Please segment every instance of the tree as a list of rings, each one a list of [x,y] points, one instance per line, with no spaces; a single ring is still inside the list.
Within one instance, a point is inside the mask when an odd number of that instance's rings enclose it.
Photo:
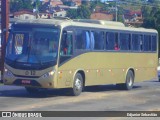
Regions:
[[[89,19],[91,14],[90,9],[84,5],[81,5],[76,11],[75,9],[73,10],[71,9],[67,11],[67,17],[71,18],[72,19]]]
[[[154,18],[150,17],[146,17],[145,19],[144,17],[144,21],[142,26],[146,28],[155,28],[155,22]]]
[[[14,12],[24,9],[32,10],[33,8],[33,6],[31,4],[32,0],[10,0],[10,11],[13,12]]]
[[[152,7],[148,6],[142,6],[141,10],[142,12],[143,17],[145,18],[151,15]]]
[[[23,4],[22,0],[13,0],[15,1],[10,1],[10,11],[13,12],[19,11],[19,10],[23,8]]]
[[[88,7],[87,7],[83,5],[81,5],[78,9],[78,16],[79,14],[78,18],[79,17],[82,19],[89,19],[91,14],[91,13]]]
[[[78,17],[77,10],[75,9],[70,9],[67,11],[67,15],[66,16],[72,19],[76,19]]]
[[[158,0],[148,0],[149,3],[154,3],[155,4],[160,3],[160,1]]]

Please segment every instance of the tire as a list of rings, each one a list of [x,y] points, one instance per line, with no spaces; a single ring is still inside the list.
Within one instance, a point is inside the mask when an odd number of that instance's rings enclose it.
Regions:
[[[81,74],[79,73],[77,73],[74,78],[73,87],[71,91],[73,96],[77,96],[80,95],[83,89],[83,78]]]
[[[134,75],[132,71],[130,70],[129,70],[126,77],[125,83],[122,83],[116,84],[116,87],[121,90],[131,90],[133,87],[134,79]]]
[[[39,93],[39,89],[38,88],[26,87],[25,86],[26,91],[31,94],[35,94]]]
[[[127,90],[131,90],[133,88],[134,80],[134,75],[132,71],[130,69],[127,74],[126,79],[124,86],[124,89]]]

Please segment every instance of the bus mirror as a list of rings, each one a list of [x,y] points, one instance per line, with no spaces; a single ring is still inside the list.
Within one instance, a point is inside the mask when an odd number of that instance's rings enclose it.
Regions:
[[[13,31],[9,28],[10,29],[3,29],[2,34],[4,34],[5,32],[9,32]]]
[[[13,30],[10,29],[7,31],[11,32]]]
[[[8,31],[8,29],[7,29],[3,29],[2,34],[5,34],[3,33]]]

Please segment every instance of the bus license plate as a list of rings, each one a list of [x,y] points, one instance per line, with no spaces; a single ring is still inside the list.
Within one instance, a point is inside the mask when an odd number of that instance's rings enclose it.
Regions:
[[[29,80],[22,80],[21,83],[24,84],[31,84],[31,81]]]

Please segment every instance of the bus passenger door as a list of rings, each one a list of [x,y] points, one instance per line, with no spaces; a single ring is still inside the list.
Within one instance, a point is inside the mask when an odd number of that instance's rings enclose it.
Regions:
[[[59,57],[60,55],[59,62],[59,68],[58,70],[60,74],[59,73],[58,82],[58,87],[62,88],[67,87],[71,87],[72,83],[71,85],[72,76],[73,78],[72,72],[71,72],[73,68],[72,68],[73,66],[71,60],[73,53],[73,31],[70,31],[64,30],[62,36],[60,47],[60,53]]]
[[[73,42],[72,35],[73,37],[72,32],[73,31],[63,31],[63,32],[60,48],[60,64],[61,64],[66,61],[70,59],[73,53]]]

